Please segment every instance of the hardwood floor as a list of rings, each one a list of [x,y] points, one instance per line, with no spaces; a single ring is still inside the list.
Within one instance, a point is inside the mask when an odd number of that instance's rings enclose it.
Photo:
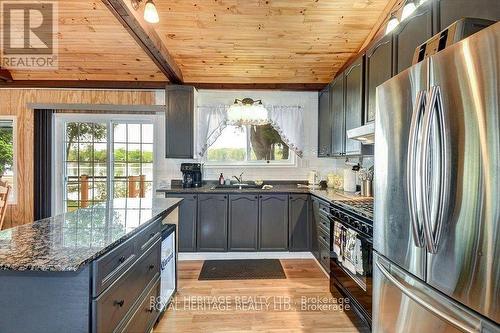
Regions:
[[[329,291],[329,280],[313,259],[281,260],[287,279],[277,280],[198,281],[198,276],[204,261],[180,261],[178,274],[179,282],[178,292],[171,308],[167,311],[154,330],[155,333],[172,332],[347,332],[369,332],[354,315],[353,309],[340,311],[338,301],[343,299],[339,293],[332,295]],[[318,309],[319,303],[324,308]]]

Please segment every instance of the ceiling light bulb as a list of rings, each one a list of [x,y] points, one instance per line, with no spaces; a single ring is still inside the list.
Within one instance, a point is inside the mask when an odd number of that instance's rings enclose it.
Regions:
[[[391,14],[391,17],[387,24],[386,31],[386,35],[390,33],[392,31],[398,26],[399,22],[399,21],[395,15],[393,14]]]
[[[408,0],[403,9],[401,19],[402,21],[409,17],[416,9],[416,6],[414,1],[412,0]]]
[[[156,7],[153,2],[152,0],[148,0],[146,3],[144,11],[144,18],[147,22],[152,23],[158,23],[159,21],[159,16]]]

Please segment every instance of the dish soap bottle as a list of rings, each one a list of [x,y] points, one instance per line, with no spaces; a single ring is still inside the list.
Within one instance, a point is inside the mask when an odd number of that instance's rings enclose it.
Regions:
[[[223,173],[221,173],[219,179],[219,185],[224,185],[224,181],[225,183]]]

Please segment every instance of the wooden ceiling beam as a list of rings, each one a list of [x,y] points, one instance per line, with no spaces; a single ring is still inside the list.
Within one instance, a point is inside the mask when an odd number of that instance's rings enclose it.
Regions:
[[[152,60],[166,76],[171,83],[178,84],[183,84],[183,79],[182,72],[169,52],[163,43],[160,37],[151,25],[145,21],[141,14],[142,10],[138,11],[134,10],[129,0],[101,0],[110,10]]]
[[[196,87],[198,89],[230,90],[270,90],[293,91],[320,91],[328,84],[324,83],[257,83],[240,83],[202,83],[193,82],[184,84],[189,85]]]
[[[0,81],[11,82],[13,81],[13,78],[9,70],[2,68],[0,68]]]
[[[4,82],[0,82],[0,88],[64,88],[87,89],[164,89],[168,82],[154,81],[103,81],[81,80],[14,80],[16,81]]]

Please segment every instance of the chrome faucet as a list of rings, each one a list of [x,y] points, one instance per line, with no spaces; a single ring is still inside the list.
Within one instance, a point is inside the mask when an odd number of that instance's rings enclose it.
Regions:
[[[235,176],[232,177],[235,178],[238,182],[239,184],[243,184],[243,175],[244,173],[242,172],[239,177]]]

